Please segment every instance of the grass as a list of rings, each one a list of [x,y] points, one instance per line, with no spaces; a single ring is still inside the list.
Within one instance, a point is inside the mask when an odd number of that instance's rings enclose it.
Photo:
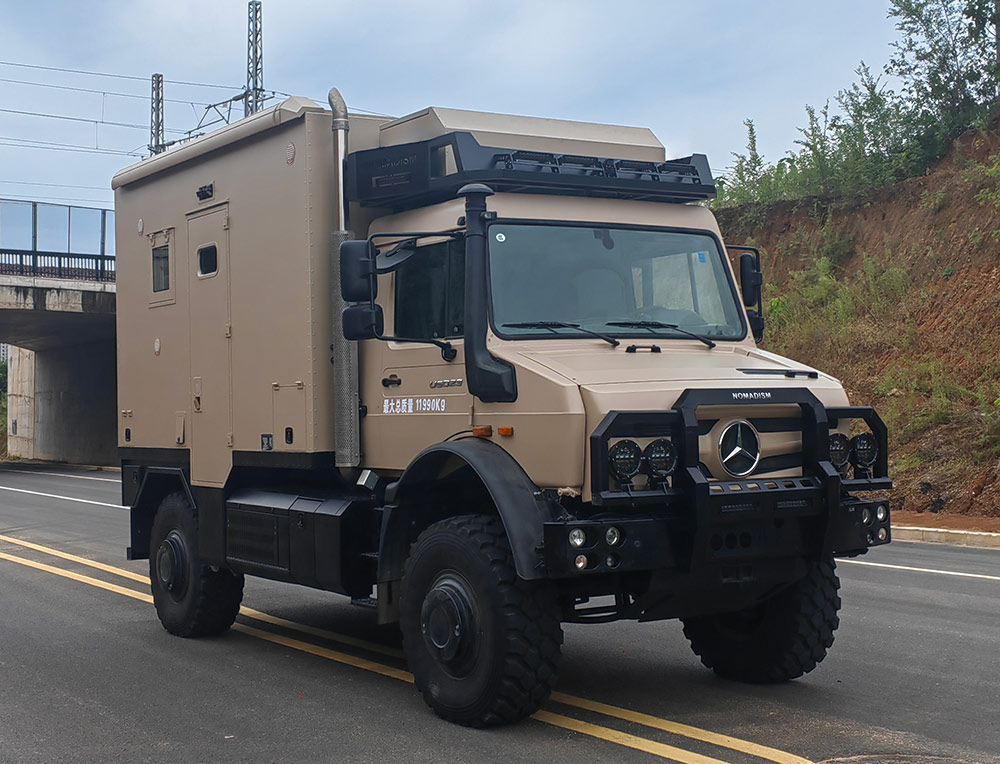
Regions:
[[[1000,458],[1000,360],[984,366],[980,354],[959,356],[963,366],[980,370],[973,379],[963,379],[932,344],[923,350],[921,332],[913,313],[934,296],[901,264],[894,264],[891,252],[881,259],[865,258],[861,268],[848,275],[830,256],[820,256],[803,270],[792,274],[783,287],[766,289],[765,314],[767,321],[765,344],[771,350],[833,372],[861,402],[875,404],[889,428],[892,448],[903,454],[894,468],[904,472],[917,469],[932,457],[920,440],[942,426],[958,428],[967,447],[954,457],[979,463]],[[951,268],[945,271],[947,278],[955,275]]]

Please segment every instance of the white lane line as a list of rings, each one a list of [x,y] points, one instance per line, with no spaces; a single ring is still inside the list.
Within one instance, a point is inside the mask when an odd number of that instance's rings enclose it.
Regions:
[[[0,475],[4,472],[10,472],[34,475],[54,476],[78,479],[82,479],[105,482],[120,483],[120,479],[104,478],[62,473],[27,470],[3,467],[5,468],[0,468]]]
[[[127,510],[130,508],[120,505],[83,499],[74,497],[51,494],[22,489],[0,486],[0,490],[8,491],[38,496],[42,497],[58,499],[80,503],[99,506],[108,507],[121,510]]]
[[[949,576],[994,581],[1000,582],[1000,576],[952,571],[914,567],[848,559],[838,559],[837,564],[845,563],[906,571],[938,574]]]

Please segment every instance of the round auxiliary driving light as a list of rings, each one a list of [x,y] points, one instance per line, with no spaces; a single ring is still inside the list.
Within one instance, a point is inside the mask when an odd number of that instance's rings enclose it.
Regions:
[[[829,443],[829,450],[830,460],[837,469],[841,469],[847,464],[850,452],[850,443],[846,435],[839,433],[830,434]]]
[[[609,449],[609,462],[613,475],[621,482],[627,482],[639,472],[642,456],[642,452],[638,444],[631,440],[620,440]]]
[[[862,520],[865,525],[870,525],[872,521],[872,514],[871,510],[868,506],[862,507]]]
[[[869,467],[875,463],[878,451],[876,441],[873,435],[869,433],[861,433],[850,440],[850,461],[857,467]]]
[[[887,540],[888,536],[888,530],[884,527],[880,527],[877,532],[877,536],[878,540],[883,542]]]
[[[586,534],[584,530],[580,528],[573,528],[568,535],[568,539],[571,546],[575,548],[582,548],[586,543]]]
[[[876,518],[880,523],[885,521],[888,516],[888,509],[887,505],[883,504],[879,504],[876,508]]]
[[[587,568],[588,563],[588,559],[586,555],[581,554],[576,557],[574,562],[575,566],[578,570],[583,570]]]
[[[611,526],[606,529],[605,538],[607,545],[612,546],[616,546],[621,542],[622,538],[620,530],[616,526]]]
[[[676,448],[670,440],[664,439],[657,439],[648,445],[643,453],[648,474],[652,477],[658,479],[666,478],[674,471],[676,464]]]

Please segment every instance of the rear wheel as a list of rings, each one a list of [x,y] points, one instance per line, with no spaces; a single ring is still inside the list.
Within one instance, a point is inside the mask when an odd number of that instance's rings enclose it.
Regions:
[[[808,575],[758,606],[737,612],[683,619],[684,633],[703,664],[725,678],[754,683],[777,683],[797,678],[815,668],[824,658],[834,639],[834,633],[839,624],[838,612],[842,603],[838,595],[839,583],[833,558],[810,564]]]
[[[157,511],[151,532],[150,578],[154,605],[161,623],[170,632],[181,637],[196,637],[220,634],[228,629],[236,618],[243,596],[244,576],[227,570],[215,570],[200,563],[198,550],[197,513],[181,492],[165,496]]]
[[[554,589],[546,584],[525,581],[517,577],[503,525],[497,517],[469,515],[444,520],[428,527],[417,539],[406,563],[401,594],[401,625],[405,652],[417,686],[429,706],[442,718],[460,724],[477,727],[511,723],[533,713],[549,696],[556,680],[562,635]]]

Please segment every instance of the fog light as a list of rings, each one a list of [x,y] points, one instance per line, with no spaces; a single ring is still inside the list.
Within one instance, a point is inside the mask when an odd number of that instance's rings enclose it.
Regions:
[[[887,505],[883,504],[879,504],[876,508],[876,518],[879,522],[883,522],[887,519],[888,515],[888,509]]]
[[[829,439],[829,451],[830,459],[833,464],[839,471],[848,461],[850,450],[850,445],[847,437],[841,433],[833,433]]]
[[[883,542],[887,540],[888,534],[888,530],[884,526],[877,529],[877,536],[878,540]]]
[[[586,534],[584,530],[580,528],[573,528],[568,535],[568,539],[571,546],[575,548],[582,548],[586,543]]]
[[[875,463],[878,451],[876,441],[873,435],[869,433],[861,433],[850,440],[850,461],[857,467],[870,467]]]
[[[638,444],[631,440],[620,440],[609,449],[609,460],[611,471],[619,482],[627,482],[639,472],[642,458],[642,452]]]
[[[611,546],[615,546],[621,542],[621,533],[617,527],[611,526],[606,529],[605,538],[607,545]]]
[[[871,509],[867,506],[862,507],[862,520],[865,525],[870,525],[872,521],[872,514]]]
[[[617,556],[613,554],[608,554],[605,559],[605,563],[608,568],[616,568],[619,564],[619,560]]]
[[[648,474],[655,479],[665,479],[674,471],[676,464],[676,449],[671,441],[666,439],[657,439],[648,445],[643,453]]]
[[[574,563],[578,570],[583,570],[587,568],[588,563],[588,559],[586,555],[581,554],[576,557]]]

